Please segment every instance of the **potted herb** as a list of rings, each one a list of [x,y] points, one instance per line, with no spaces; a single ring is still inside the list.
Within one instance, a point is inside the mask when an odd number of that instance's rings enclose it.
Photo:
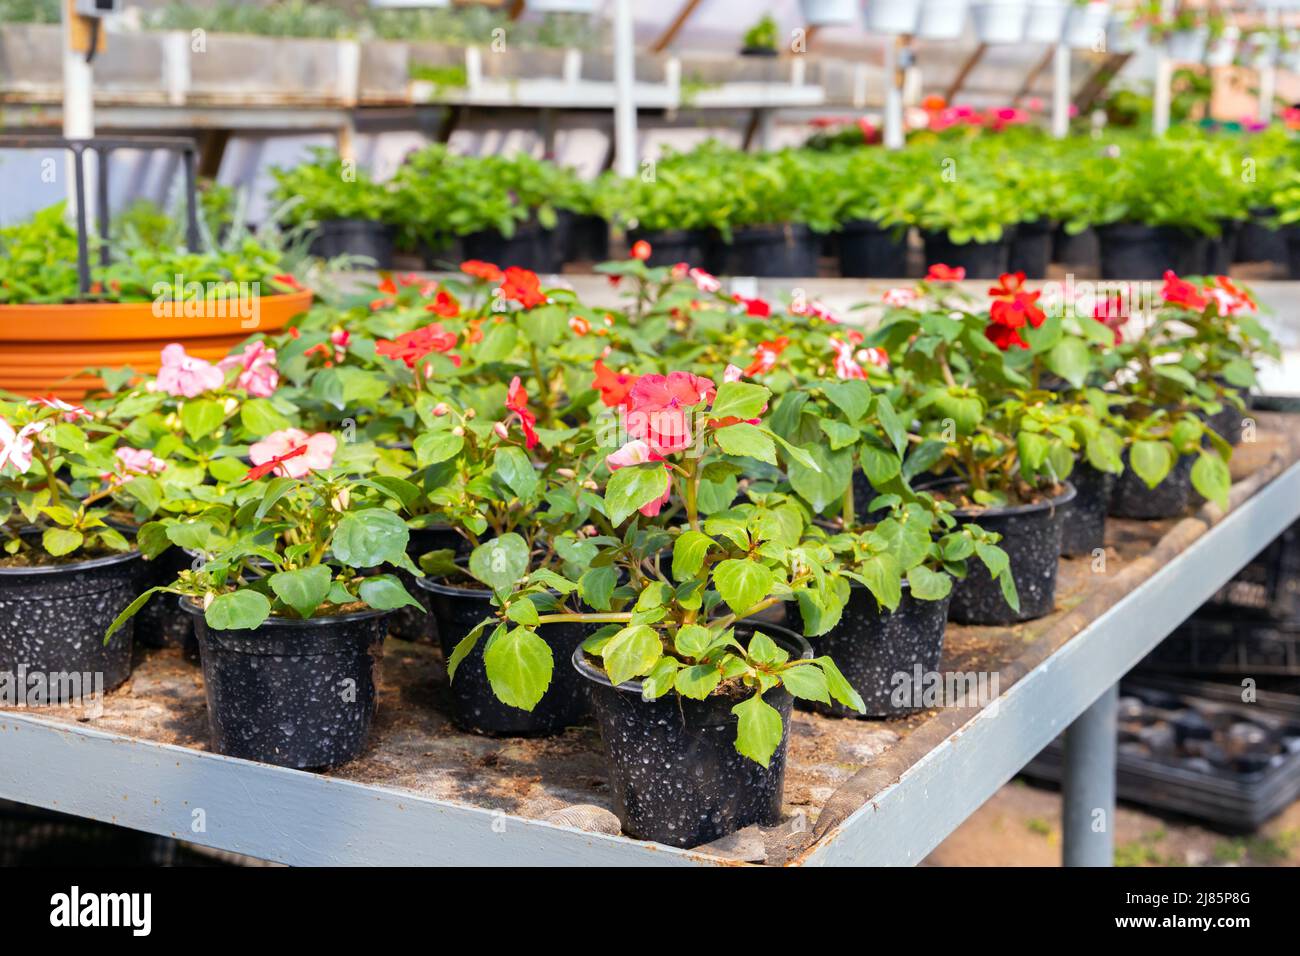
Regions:
[[[740,54],[748,56],[775,57],[779,54],[779,48],[778,38],[779,28],[775,20],[771,15],[766,14],[753,25],[744,33]]]
[[[393,224],[398,208],[394,192],[389,186],[374,181],[368,172],[352,162],[346,163],[333,151],[318,147],[313,149],[310,160],[292,168],[271,170],[276,183],[270,197],[281,206],[280,216],[288,227],[312,231],[311,254],[330,260],[342,257],[358,266],[383,269],[392,268],[395,232]]]
[[[201,652],[213,749],[220,753],[299,769],[337,766],[359,756],[366,744],[376,703],[375,676],[389,611],[417,603],[387,567],[419,573],[407,556],[408,532],[404,520],[389,507],[391,499],[371,483],[359,483],[336,470],[310,471],[319,452],[308,441],[268,456],[248,471],[245,481],[212,500],[212,508],[197,518],[167,518],[141,527],[139,539],[143,552],[159,555],[179,537],[206,548],[196,569],[182,571],[174,582],[142,592],[107,630],[108,641],[156,594],[179,594],[182,608],[193,616]],[[301,477],[289,477],[303,460],[309,468]]]
[[[123,442],[119,431],[93,418],[85,408],[55,399],[0,403],[0,495],[4,500],[3,553],[0,558],[0,671],[42,680],[52,702],[93,696],[121,685],[130,675],[132,635],[129,629],[105,645],[103,631],[130,601],[140,575],[140,552],[115,526],[114,516],[146,517],[158,502],[151,476],[164,464],[150,453]]]

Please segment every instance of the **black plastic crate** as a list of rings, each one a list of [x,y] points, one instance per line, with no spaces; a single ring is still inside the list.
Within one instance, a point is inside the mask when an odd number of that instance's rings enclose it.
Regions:
[[[1140,671],[1192,674],[1238,675],[1247,677],[1272,676],[1300,676],[1300,624],[1287,622],[1271,623],[1223,616],[1223,612],[1213,613],[1201,612],[1188,620],[1152,651],[1139,665]]]
[[[1122,800],[1160,810],[1191,816],[1231,831],[1252,831],[1291,804],[1300,794],[1300,704],[1258,701],[1248,704],[1241,702],[1241,688],[1231,686],[1213,693],[1193,693],[1189,690],[1205,690],[1204,685],[1169,680],[1146,683],[1132,679],[1121,685],[1121,709],[1117,763],[1117,796]],[[1064,745],[1058,737],[1023,770],[1025,776],[1059,783],[1063,771]]]
[[[1281,622],[1300,622],[1300,522],[1289,527],[1252,560],[1204,605],[1203,609],[1215,613],[1226,612],[1239,613],[1253,619]]]

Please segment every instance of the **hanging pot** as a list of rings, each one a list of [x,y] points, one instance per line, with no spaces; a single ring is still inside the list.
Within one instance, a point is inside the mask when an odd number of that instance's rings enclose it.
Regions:
[[[1224,27],[1223,33],[1209,43],[1205,58],[1206,65],[1210,67],[1225,67],[1233,65],[1240,38],[1240,29],[1232,24]]]
[[[821,27],[828,26],[855,25],[857,21],[857,0],[799,0],[804,21],[807,25]]]
[[[1167,56],[1173,61],[1183,63],[1200,63],[1204,58],[1209,38],[1209,30],[1205,27],[1198,27],[1193,29],[1173,31],[1164,38],[1164,45]]]
[[[978,0],[972,4],[971,13],[976,36],[981,43],[992,44],[1005,44],[1022,42],[1028,13],[1028,4],[1023,0]]]
[[[1025,21],[1024,42],[1057,44],[1061,39],[1069,8],[1068,0],[1030,0]]]
[[[958,39],[964,34],[969,6],[969,0],[922,0],[916,34],[921,39],[942,40]]]
[[[1070,6],[1064,30],[1063,42],[1072,49],[1101,51],[1106,48],[1107,38],[1107,24],[1110,16],[1111,6],[1109,2],[1090,2],[1082,4],[1075,3]]]
[[[1148,41],[1148,28],[1134,23],[1121,13],[1111,13],[1106,24],[1106,51],[1113,54],[1133,53],[1146,46]]]
[[[889,35],[910,35],[915,34],[920,15],[921,0],[867,0],[865,7],[866,25],[868,32]]]

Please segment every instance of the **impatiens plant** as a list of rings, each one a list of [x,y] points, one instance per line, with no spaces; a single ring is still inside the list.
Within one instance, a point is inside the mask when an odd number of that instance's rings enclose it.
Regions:
[[[32,566],[82,559],[131,550],[132,544],[119,528],[125,522],[147,518],[157,506],[160,498],[154,477],[165,465],[148,450],[131,446],[119,430],[94,417],[84,407],[56,399],[38,399],[23,403],[0,402],[0,506],[4,510],[2,563],[9,566]]]
[[[216,630],[251,630],[273,616],[301,620],[371,609],[383,611],[418,605],[394,574],[373,572],[386,567],[419,574],[407,555],[409,530],[394,508],[396,503],[381,483],[354,480],[336,470],[291,477],[290,467],[306,449],[304,444],[249,470],[244,480],[231,487],[195,515],[168,517],[142,525],[136,539],[145,557],[155,558],[174,545],[197,553],[195,568],[181,571],[175,582],[146,590],[114,621],[109,637],[159,592],[184,596],[203,609],[207,625]]]
[[[717,693],[736,700],[737,751],[766,766],[783,735],[781,716],[762,696],[779,685],[798,697],[862,708],[862,702],[829,658],[795,659],[763,633],[758,622],[747,645],[736,637],[736,624],[811,590],[828,613],[843,601],[821,546],[804,546],[810,514],[795,498],[775,492],[751,491],[748,502],[712,499],[716,488],[742,471],[745,459],[774,463],[782,439],[761,423],[771,395],[767,388],[743,382],[715,383],[686,372],[641,376],[627,388],[620,406],[627,442],[605,457],[603,495],[595,499],[606,531],[581,541],[589,556],[579,574],[532,568],[526,543],[512,535],[484,544],[470,560],[469,571],[494,590],[498,613],[475,629],[456,647],[448,666],[453,673],[481,640],[488,677],[500,700],[530,710],[549,686],[554,661],[543,631],[548,623],[577,622],[604,625],[583,647],[616,686],[640,678],[648,700],[672,693],[701,700]],[[808,468],[816,465],[796,448],[792,450]]]

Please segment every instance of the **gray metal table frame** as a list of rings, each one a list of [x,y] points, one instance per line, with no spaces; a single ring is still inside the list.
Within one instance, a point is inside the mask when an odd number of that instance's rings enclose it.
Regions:
[[[704,865],[721,862],[704,854],[581,831],[399,791],[233,759],[192,749],[146,741],[43,718],[37,711],[0,712],[0,797],[270,860],[299,865],[450,865],[459,864]],[[1300,462],[1272,481],[999,697],[827,835],[801,859],[805,865],[916,864],[1064,729],[1074,724],[1068,736],[1065,845],[1068,863],[1107,864],[1113,851],[1114,761],[1114,686],[1124,674],[1300,514]]]

